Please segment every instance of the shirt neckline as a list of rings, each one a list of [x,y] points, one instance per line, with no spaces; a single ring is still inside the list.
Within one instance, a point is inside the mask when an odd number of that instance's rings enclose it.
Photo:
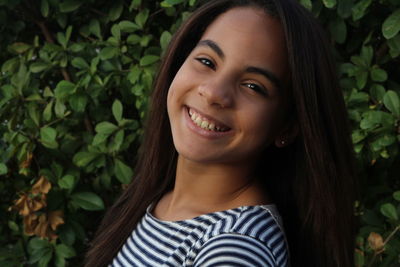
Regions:
[[[152,220],[162,224],[173,225],[179,224],[179,225],[197,222],[204,221],[204,220],[216,215],[222,215],[227,214],[231,212],[240,212],[246,209],[250,209],[261,208],[265,210],[267,210],[275,217],[280,217],[279,213],[278,213],[276,205],[272,203],[271,204],[255,205],[245,205],[229,209],[202,214],[198,216],[192,218],[181,220],[172,221],[170,220],[162,220],[156,217],[152,214],[152,210],[154,206],[153,202],[146,210],[146,216],[150,218]]]

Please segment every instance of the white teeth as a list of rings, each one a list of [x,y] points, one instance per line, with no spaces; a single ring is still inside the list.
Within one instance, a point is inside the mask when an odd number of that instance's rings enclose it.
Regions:
[[[195,120],[195,123],[199,126],[201,126],[202,119],[199,117],[201,116],[197,117]]]
[[[203,129],[211,131],[225,131],[226,129],[219,126],[217,126],[213,123],[208,121],[207,119],[203,118],[199,115],[194,112],[193,110],[189,109],[189,115],[193,122],[197,125]]]
[[[206,121],[202,121],[201,125],[199,126],[204,129],[208,129],[209,123]]]

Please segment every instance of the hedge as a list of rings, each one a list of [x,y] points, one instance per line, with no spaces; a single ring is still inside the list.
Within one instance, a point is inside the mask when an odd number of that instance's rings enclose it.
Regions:
[[[152,84],[159,60],[174,31],[198,4],[196,0],[143,1],[139,0],[86,0],[0,0],[0,199],[0,266],[80,266],[89,242],[104,213],[134,174],[132,169],[142,132],[142,125]],[[355,205],[355,213],[361,221],[355,247],[355,266],[393,266],[400,263],[400,158],[399,154],[400,134],[400,0],[298,0],[318,17],[331,38],[338,64],[338,71],[352,127],[352,137],[357,158],[360,189],[360,196]]]

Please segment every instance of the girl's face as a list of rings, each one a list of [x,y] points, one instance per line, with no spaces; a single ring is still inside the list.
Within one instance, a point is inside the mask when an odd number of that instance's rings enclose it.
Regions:
[[[288,68],[285,39],[280,22],[257,9],[247,7],[231,9],[219,16],[207,29],[199,42],[187,58],[177,73],[169,89],[167,104],[174,144],[180,156],[192,161],[204,163],[240,164],[253,162],[264,148],[276,140],[281,131],[285,106],[284,93],[288,78]]]

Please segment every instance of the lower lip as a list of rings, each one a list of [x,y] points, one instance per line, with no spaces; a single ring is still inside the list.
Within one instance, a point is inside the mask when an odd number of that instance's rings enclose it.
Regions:
[[[219,132],[206,130],[200,127],[196,124],[193,121],[190,117],[188,112],[188,108],[186,107],[184,107],[183,111],[184,111],[186,123],[189,129],[195,133],[205,138],[210,139],[215,139],[228,136],[233,134],[233,132],[231,128],[230,130],[223,132]]]

